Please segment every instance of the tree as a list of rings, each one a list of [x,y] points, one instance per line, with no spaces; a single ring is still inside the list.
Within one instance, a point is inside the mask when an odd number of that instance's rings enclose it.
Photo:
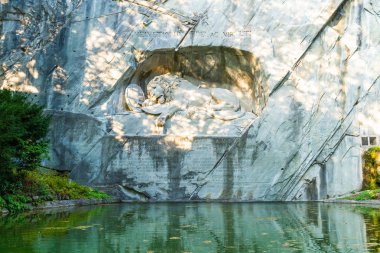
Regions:
[[[32,103],[28,102],[26,96],[21,94],[5,90],[0,90],[0,184],[11,181],[19,171],[26,170],[34,170],[40,165],[41,161],[47,154],[47,142],[45,139],[48,129],[49,121],[49,117],[44,115],[42,107]]]

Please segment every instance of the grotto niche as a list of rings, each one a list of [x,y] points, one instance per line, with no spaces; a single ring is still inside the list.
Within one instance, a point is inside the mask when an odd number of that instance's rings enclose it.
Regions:
[[[201,136],[240,136],[252,123],[259,116],[265,105],[267,96],[266,77],[260,68],[259,62],[251,53],[237,49],[222,47],[190,47],[177,50],[171,49],[164,49],[144,53],[138,64],[136,69],[124,86],[122,93],[123,106],[127,112],[122,117],[118,117],[118,121],[123,123],[123,135],[141,135],[145,136],[154,135]]]

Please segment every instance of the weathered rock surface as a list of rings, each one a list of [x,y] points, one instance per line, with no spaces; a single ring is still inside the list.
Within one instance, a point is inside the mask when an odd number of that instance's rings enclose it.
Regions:
[[[373,0],[284,1],[280,0],[224,1],[170,0],[166,1],[54,0],[34,1],[2,0],[0,10],[0,87],[28,92],[31,98],[43,105],[54,116],[50,133],[52,158],[46,165],[71,171],[71,177],[83,183],[117,189],[125,193],[126,198],[160,200],[218,199],[235,200],[300,200],[326,198],[361,189],[361,153],[360,134],[363,128],[370,128],[378,134],[380,127],[380,105],[378,101],[380,93],[380,4]],[[176,136],[165,134],[157,134],[153,131],[155,116],[147,116],[135,122],[125,121],[126,108],[124,91],[131,82],[144,87],[152,77],[166,73],[179,74],[196,83],[229,89],[258,117],[249,128],[241,130],[239,136],[218,136],[214,130],[205,136]]]
[[[29,205],[30,210],[41,209],[62,208],[68,207],[79,206],[96,205],[105,204],[120,203],[120,199],[118,198],[110,198],[108,199],[86,199],[70,200],[50,201],[45,202],[41,205],[37,206]]]

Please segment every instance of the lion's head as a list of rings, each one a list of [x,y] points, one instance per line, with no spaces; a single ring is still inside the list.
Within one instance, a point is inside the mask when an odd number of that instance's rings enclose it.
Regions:
[[[176,76],[171,74],[166,74],[164,75],[156,76],[148,83],[147,88],[147,98],[155,103],[158,103],[163,104],[163,103],[172,101],[174,98],[174,91],[177,87],[179,82],[179,77]]]

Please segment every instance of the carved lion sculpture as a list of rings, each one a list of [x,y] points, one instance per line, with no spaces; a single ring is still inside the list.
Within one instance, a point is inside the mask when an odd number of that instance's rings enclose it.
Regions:
[[[141,99],[129,107],[134,107],[134,110],[139,111],[141,110],[146,113],[160,116],[156,120],[156,126],[164,126],[166,121],[178,111],[184,111],[189,118],[205,118],[205,117],[221,119],[226,121],[236,119],[241,117],[246,113],[241,108],[239,99],[230,90],[219,88],[201,88],[182,78],[171,74],[157,76],[150,81],[147,86],[147,99],[141,103]],[[127,87],[126,96],[127,103],[134,99],[128,96]],[[136,108],[136,104],[140,104],[141,108]],[[132,89],[136,89],[135,85]]]

